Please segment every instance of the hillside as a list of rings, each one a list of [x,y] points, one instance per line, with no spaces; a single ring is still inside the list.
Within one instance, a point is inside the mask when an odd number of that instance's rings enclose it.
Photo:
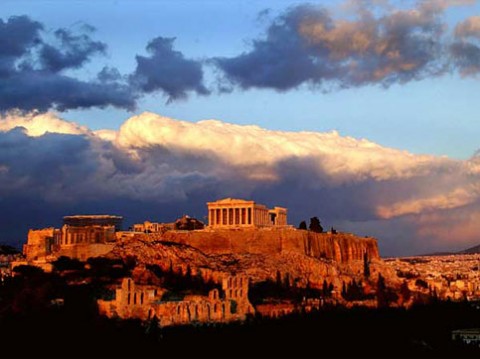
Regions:
[[[475,246],[464,250],[460,252],[457,253],[461,254],[475,254],[480,253],[480,244]]]
[[[194,273],[200,271],[205,278],[218,279],[226,273],[243,273],[248,275],[254,283],[270,278],[275,279],[279,274],[283,278],[288,278],[303,287],[308,284],[320,287],[325,279],[340,288],[343,281],[363,277],[363,257],[365,252],[370,257],[372,277],[376,277],[380,270],[385,278],[397,278],[378,256],[377,241],[372,238],[362,238],[349,234],[321,234],[297,230],[289,229],[273,231],[262,230],[216,231],[170,231],[163,234],[139,234],[132,238],[119,242],[108,256],[118,258],[135,257],[139,264],[156,264],[165,268],[170,267],[185,272],[188,266]]]
[[[169,231],[162,234],[138,234],[136,238],[147,240],[158,240],[178,243],[192,246],[207,254],[263,254],[267,255],[296,253],[319,259],[333,260],[338,263],[347,263],[357,260],[363,260],[365,252],[369,259],[379,259],[379,253],[376,239],[369,237],[362,238],[348,233],[331,234],[327,233],[317,233],[308,231],[289,228],[287,229],[251,229],[229,230],[177,231]]]

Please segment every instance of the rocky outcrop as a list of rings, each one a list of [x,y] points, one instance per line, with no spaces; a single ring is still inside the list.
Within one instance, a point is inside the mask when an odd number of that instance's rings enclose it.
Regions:
[[[194,272],[200,271],[205,278],[217,280],[227,273],[240,273],[248,275],[254,283],[269,278],[275,280],[279,274],[283,279],[287,278],[299,286],[311,285],[320,287],[325,279],[337,288],[341,288],[343,281],[349,282],[354,278],[363,277],[363,261],[365,252],[371,263],[371,276],[378,276],[378,272],[382,271],[383,263],[379,258],[376,240],[372,238],[362,238],[349,234],[329,234],[290,229],[274,230],[240,230],[192,231],[188,232],[172,231],[162,234],[138,234],[117,243],[110,255],[116,257],[125,258],[133,255],[140,264],[156,264],[165,268],[171,267],[178,271],[186,272],[187,266]]]
[[[377,241],[370,237],[361,238],[352,234],[344,233],[331,234],[327,233],[318,233],[290,228],[284,229],[252,229],[230,230],[209,230],[184,232],[176,231],[171,231],[161,234],[138,234],[137,238],[147,241],[154,240],[184,244],[194,247],[207,254],[262,254],[267,255],[295,253],[319,259],[333,260],[338,263],[348,263],[353,261],[362,260],[365,252],[369,259],[379,259]]]

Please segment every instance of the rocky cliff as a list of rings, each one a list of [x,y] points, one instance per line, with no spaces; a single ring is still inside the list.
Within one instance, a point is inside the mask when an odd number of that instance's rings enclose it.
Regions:
[[[138,234],[118,242],[109,256],[124,258],[134,256],[140,264],[155,264],[165,267],[171,266],[176,270],[185,271],[187,266],[191,268],[193,272],[200,271],[204,277],[217,280],[227,273],[242,273],[247,275],[255,282],[269,278],[274,279],[280,274],[283,278],[287,277],[300,286],[312,285],[321,286],[324,280],[333,283],[336,288],[341,288],[342,282],[363,276],[363,257],[365,252],[371,263],[372,277],[384,269],[383,261],[379,258],[376,239],[370,238],[362,238],[349,234],[322,234],[292,229],[281,230],[260,230],[172,231],[161,234]]]
[[[157,240],[184,244],[194,247],[207,254],[262,254],[266,255],[296,253],[319,259],[333,260],[338,263],[347,263],[358,260],[362,260],[365,252],[369,259],[379,259],[377,241],[373,238],[367,237],[363,238],[347,233],[332,234],[328,233],[318,233],[302,230],[288,229],[258,229],[183,231],[171,231],[161,234],[140,234],[136,237],[145,240]]]

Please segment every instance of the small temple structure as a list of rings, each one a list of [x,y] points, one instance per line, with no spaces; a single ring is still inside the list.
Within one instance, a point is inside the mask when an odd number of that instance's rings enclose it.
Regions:
[[[223,228],[246,227],[262,227],[283,226],[287,226],[287,209],[282,207],[276,207],[269,209],[264,205],[251,201],[239,199],[226,198],[213,202],[207,202],[208,212],[208,223],[210,228]]]

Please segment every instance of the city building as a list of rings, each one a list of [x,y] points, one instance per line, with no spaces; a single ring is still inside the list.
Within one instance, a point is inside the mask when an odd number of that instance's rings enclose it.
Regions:
[[[262,227],[283,226],[287,226],[287,209],[282,207],[275,207],[269,210],[265,205],[259,204],[254,201],[249,201],[240,199],[226,198],[213,202],[207,202],[208,212],[208,222],[210,228],[254,227]]]
[[[452,340],[457,341],[461,341],[466,344],[469,345],[475,345],[480,347],[480,328],[470,328],[466,329],[462,329],[454,330],[452,332]]]

